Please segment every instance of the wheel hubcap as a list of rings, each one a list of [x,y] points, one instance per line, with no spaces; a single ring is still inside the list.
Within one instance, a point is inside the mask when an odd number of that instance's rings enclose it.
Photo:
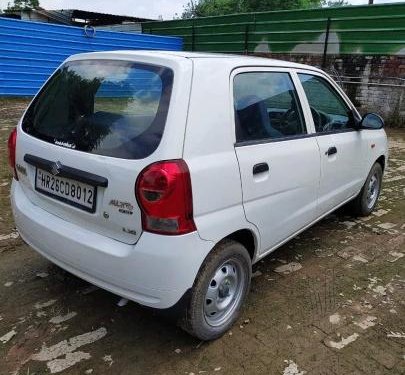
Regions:
[[[367,206],[370,210],[375,204],[378,196],[379,190],[379,183],[377,174],[374,174],[371,178],[368,185],[367,192]]]
[[[227,261],[217,268],[208,286],[205,297],[204,306],[204,314],[207,323],[212,326],[218,326],[224,323],[232,317],[233,313],[237,308],[242,297],[243,291],[245,284],[245,272],[240,262],[236,259]]]

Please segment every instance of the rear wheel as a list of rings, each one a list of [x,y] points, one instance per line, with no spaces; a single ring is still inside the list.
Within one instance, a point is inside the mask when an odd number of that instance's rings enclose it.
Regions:
[[[221,336],[231,327],[238,317],[243,303],[247,295],[250,286],[251,272],[251,261],[248,252],[244,246],[237,242],[229,240],[225,240],[219,244],[205,260],[199,272],[192,291],[190,301],[182,325],[185,330],[194,336],[202,340],[212,340]]]
[[[351,204],[352,210],[354,215],[359,216],[368,216],[374,209],[377,203],[379,195],[380,195],[382,179],[382,168],[379,163],[375,163],[371,169],[364,185],[361,191],[357,197],[353,200]]]

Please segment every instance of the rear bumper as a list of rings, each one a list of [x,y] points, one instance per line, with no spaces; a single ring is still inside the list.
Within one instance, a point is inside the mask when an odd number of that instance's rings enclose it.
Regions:
[[[209,241],[202,240],[196,232],[180,236],[163,236],[144,232],[136,245],[129,245],[87,230],[52,214],[33,204],[25,195],[18,182],[13,181],[11,199],[13,212],[17,228],[22,238],[39,253],[65,270],[102,288],[146,306],[163,309],[173,306],[193,284],[200,266],[214,244]]]

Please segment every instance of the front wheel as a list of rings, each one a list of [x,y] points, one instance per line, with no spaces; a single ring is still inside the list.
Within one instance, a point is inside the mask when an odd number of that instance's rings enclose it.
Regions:
[[[361,191],[357,197],[353,200],[351,205],[354,215],[359,216],[368,216],[374,209],[377,203],[380,194],[382,181],[382,168],[379,163],[375,163],[371,169],[364,185]]]
[[[218,244],[205,260],[198,274],[192,290],[190,301],[184,318],[182,322],[182,327],[192,335],[202,340],[212,340],[221,336],[231,327],[238,317],[243,303],[249,291],[251,275],[251,260],[247,250],[244,246],[237,242],[229,240],[225,240]]]

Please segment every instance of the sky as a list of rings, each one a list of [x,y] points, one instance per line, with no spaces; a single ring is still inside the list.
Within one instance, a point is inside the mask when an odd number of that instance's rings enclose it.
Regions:
[[[146,18],[157,19],[161,16],[165,19],[172,19],[176,14],[181,15],[184,6],[189,0],[86,0],[40,0],[40,5],[46,9],[79,9],[105,13],[134,16]],[[404,0],[374,0],[374,4],[387,3],[395,3],[404,2]],[[369,0],[349,0],[349,3],[354,5],[367,4]],[[4,9],[11,0],[0,0],[0,9]]]

